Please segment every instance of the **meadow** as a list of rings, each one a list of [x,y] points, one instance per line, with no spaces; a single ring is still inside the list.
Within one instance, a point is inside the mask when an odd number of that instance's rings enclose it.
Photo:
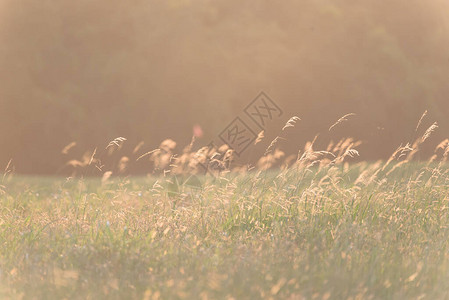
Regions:
[[[46,177],[28,177],[5,172],[1,182],[0,209],[0,298],[15,299],[288,299],[449,299],[449,168],[447,163],[449,152],[449,139],[435,147],[435,153],[428,161],[417,161],[412,158],[436,127],[432,126],[412,144],[399,147],[386,162],[350,161],[357,157],[356,142],[346,139],[321,151],[314,150],[311,141],[290,164],[278,162],[282,155],[273,141],[255,168],[248,170],[230,170],[225,160],[230,159],[233,150],[201,148],[197,151],[186,151],[173,162],[172,143],[166,140],[159,149],[139,156],[137,160],[150,158],[162,170],[169,165],[170,169],[156,175],[138,177],[113,175],[111,171],[104,172],[103,177],[73,176],[65,179]],[[203,158],[219,167],[205,174],[184,171]],[[71,161],[67,165],[102,168],[95,151],[85,163]],[[117,149],[125,139],[116,140],[107,145]],[[119,170],[125,170],[126,159],[119,160]],[[286,128],[293,126],[293,122],[288,122]]]
[[[125,1],[121,0],[0,0],[0,300],[19,299],[189,299],[271,299],[338,300],[393,299],[449,300],[449,0],[341,0],[250,0],[164,0]]]

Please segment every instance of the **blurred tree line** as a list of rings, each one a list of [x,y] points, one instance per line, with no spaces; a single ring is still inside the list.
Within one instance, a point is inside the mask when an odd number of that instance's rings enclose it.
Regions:
[[[302,118],[286,145],[292,152],[301,147],[317,133],[321,133],[322,143],[345,136],[353,136],[364,141],[362,158],[375,159],[387,156],[400,144],[413,138],[416,124],[423,111],[429,109],[429,122],[438,121],[440,127],[434,139],[447,136],[449,105],[449,4],[443,0],[340,1],[322,0],[283,1],[175,0],[164,1],[144,0],[125,1],[55,0],[31,1],[0,0],[0,136],[2,140],[0,163],[5,166],[11,157],[18,172],[52,174],[65,162],[60,149],[76,140],[78,152],[103,146],[116,137],[124,135],[132,145],[144,140],[147,150],[155,148],[166,138],[173,138],[180,145],[188,144],[192,135],[192,126],[199,123],[205,134],[200,143],[208,144],[262,90],[269,94],[284,111],[283,118],[266,130],[273,136],[291,116],[296,115]],[[338,118],[349,112],[358,114],[330,134],[327,129]]]

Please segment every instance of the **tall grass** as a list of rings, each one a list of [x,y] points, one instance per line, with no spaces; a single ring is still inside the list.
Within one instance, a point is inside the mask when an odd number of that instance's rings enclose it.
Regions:
[[[140,177],[110,176],[121,169],[107,169],[101,162],[101,153],[93,152],[80,162],[106,173],[102,178],[65,178],[3,177],[0,204],[0,297],[34,299],[87,298],[130,299],[246,299],[269,298],[296,299],[449,299],[449,170],[447,162],[449,154],[449,141],[445,140],[436,147],[434,155],[427,161],[414,161],[415,154],[436,128],[435,123],[412,143],[399,147],[387,161],[347,163],[359,155],[356,148],[360,143],[350,138],[344,139],[321,150],[314,150],[314,141],[309,142],[294,158],[284,157],[275,142],[253,169],[232,167],[232,150],[226,148],[205,147],[192,152],[192,144],[179,156],[174,156],[175,143],[170,140],[163,142],[158,150],[147,154],[135,153],[136,160],[150,159],[160,176]],[[114,141],[102,152],[115,151],[124,143],[123,139]],[[278,137],[300,120],[295,118],[288,121]],[[200,164],[214,167],[205,173],[196,172]],[[131,160],[119,159],[123,171]]]
[[[352,166],[313,167],[309,169],[260,172],[256,174],[230,174],[216,178],[202,176],[203,184],[200,188],[182,184],[174,192],[169,182],[146,178],[127,180],[114,179],[102,184],[100,179],[60,181],[15,177],[7,185],[7,192],[1,197],[0,216],[0,266],[3,297],[47,298],[137,298],[141,299],[174,298],[234,298],[351,299],[403,299],[407,298],[438,299],[447,298],[449,267],[448,255],[449,237],[449,179],[447,166],[405,163],[392,170],[380,170],[381,164],[358,163]]]

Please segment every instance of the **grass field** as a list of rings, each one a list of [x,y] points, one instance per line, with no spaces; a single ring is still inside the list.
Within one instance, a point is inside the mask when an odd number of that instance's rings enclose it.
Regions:
[[[83,299],[159,299],[246,299],[269,298],[296,299],[449,299],[449,168],[445,165],[404,163],[388,166],[379,162],[304,168],[200,178],[201,186],[182,184],[174,179],[136,178],[114,178],[102,183],[100,179],[68,180],[53,178],[12,177],[4,180],[0,202],[0,298],[49,299],[76,298]]]

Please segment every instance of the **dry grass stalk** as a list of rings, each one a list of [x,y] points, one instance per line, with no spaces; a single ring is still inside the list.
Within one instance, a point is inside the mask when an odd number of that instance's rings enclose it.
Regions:
[[[337,122],[335,122],[331,127],[330,125],[329,131],[330,131],[336,126],[346,121],[348,121],[348,119],[347,118],[351,116],[355,116],[357,114],[353,113],[351,113],[344,115],[344,116],[337,120]]]
[[[286,140],[286,139],[279,136],[277,136],[270,144],[267,148],[264,154],[264,156],[272,152],[272,151],[274,147],[277,143],[279,139],[281,139]]]
[[[71,142],[62,149],[61,153],[66,155],[71,149],[75,147],[77,143],[75,142]]]
[[[264,130],[263,130],[259,132],[257,137],[254,143],[254,145],[256,145],[260,142],[262,141],[265,136],[264,135]]]
[[[394,165],[386,174],[386,176],[390,175],[393,172],[398,168],[403,165],[409,162],[408,160],[404,160],[402,161],[401,161]]]
[[[422,138],[422,142],[423,142],[430,137],[430,136],[438,127],[438,126],[437,122],[435,122],[427,129]]]
[[[88,165],[91,165],[94,160],[94,156],[95,156],[97,149],[98,148],[95,148],[88,163]]]
[[[6,177],[12,173],[12,169],[9,167],[11,167],[12,159],[10,159],[7,164],[4,170],[3,176],[2,179],[2,183],[4,182]]]
[[[449,146],[449,139],[446,139],[444,140],[437,145],[434,151],[436,154],[441,148],[441,150],[445,151],[446,147]]]
[[[144,157],[152,154],[156,152],[161,151],[160,149],[154,149],[154,150],[147,152],[143,154],[136,159],[136,161],[138,161]]]
[[[382,169],[383,172],[389,164],[395,159],[397,154],[402,151],[402,150],[404,147],[403,148],[402,143],[393,153],[389,158],[385,164],[384,165]],[[407,147],[408,143],[406,146]]]
[[[293,127],[295,126],[296,122],[302,120],[298,117],[296,116],[292,116],[294,117],[290,118],[282,129],[283,132],[286,128]]]
[[[123,142],[127,140],[127,139],[123,137],[119,137],[113,140],[107,145],[106,149],[115,145],[118,149],[123,143]]]
[[[423,120],[427,114],[427,112],[429,111],[425,110],[418,122],[416,128],[415,127],[415,131],[416,133],[419,128]]]

